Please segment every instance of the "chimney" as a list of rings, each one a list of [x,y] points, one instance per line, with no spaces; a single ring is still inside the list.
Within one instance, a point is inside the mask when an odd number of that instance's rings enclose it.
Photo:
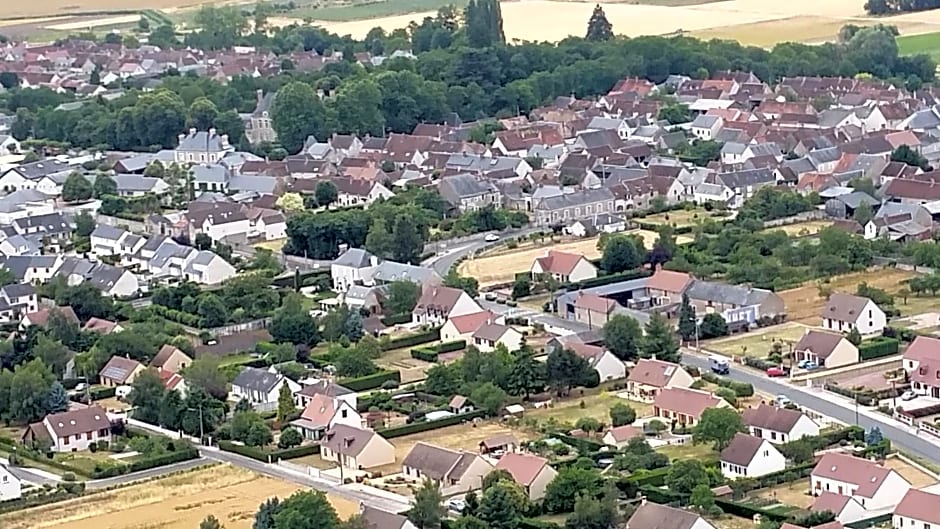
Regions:
[[[373,255],[371,256],[370,257],[370,265],[374,267],[378,265],[378,257],[377,257]]]
[[[209,127],[208,132],[209,137],[215,137],[216,135],[216,129],[214,128],[210,128]]]
[[[264,96],[263,90],[259,88],[256,92],[256,96],[257,104],[260,106]]]
[[[190,128],[189,130],[189,134],[190,136],[194,136],[196,133],[196,128]]]
[[[178,136],[178,140],[180,144],[183,142],[186,137],[186,135],[184,134],[179,134]]]

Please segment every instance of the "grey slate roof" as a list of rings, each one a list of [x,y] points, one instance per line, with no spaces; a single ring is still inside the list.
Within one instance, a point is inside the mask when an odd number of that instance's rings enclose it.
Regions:
[[[760,304],[772,293],[767,290],[707,281],[695,280],[686,292],[690,299],[717,302],[745,307]]]
[[[114,241],[118,241],[126,232],[122,229],[105,224],[98,224],[91,234],[92,237],[102,238]]]
[[[1,289],[7,298],[13,299],[21,297],[30,296],[36,293],[35,289],[31,284],[23,283],[13,283],[5,286]]]
[[[182,151],[207,152],[215,152],[224,150],[225,148],[222,143],[222,138],[218,133],[210,136],[208,131],[196,131],[195,134],[188,134],[182,138],[176,150]]]
[[[568,207],[590,204],[605,201],[611,201],[615,198],[612,192],[606,188],[599,188],[595,189],[590,189],[577,193],[573,193],[550,197],[544,199],[537,205],[535,209],[544,210],[550,210],[562,209]]]
[[[357,248],[350,248],[334,260],[332,264],[354,268],[362,268],[370,266],[373,255],[365,249]]]
[[[52,268],[57,261],[57,257],[53,255],[43,255],[39,256],[11,256],[0,258],[0,265],[9,270],[17,280],[21,281],[25,279],[27,269],[32,268]]]
[[[251,191],[266,194],[273,194],[278,182],[276,178],[264,176],[240,175],[236,175],[231,177],[228,184],[230,189],[234,191]]]
[[[275,373],[271,373],[263,369],[249,367],[245,367],[237,376],[233,381],[233,385],[246,390],[259,392],[266,394],[273,390],[283,377],[279,374]]]
[[[197,165],[193,167],[193,181],[196,183],[226,183],[231,179],[231,175],[228,169],[222,165]]]
[[[849,193],[837,196],[835,199],[840,201],[850,208],[855,209],[864,203],[866,203],[871,206],[877,206],[880,202],[866,193],[859,191]]]
[[[776,179],[772,170],[765,168],[752,169],[723,173],[719,173],[717,177],[723,184],[732,189],[769,183],[773,183]]]
[[[121,173],[113,176],[119,192],[151,192],[160,179],[155,177],[148,177],[141,175],[129,173]]]
[[[47,234],[59,234],[70,233],[72,229],[70,220],[61,212],[56,212],[47,214],[15,219],[14,224],[18,230],[25,231],[31,228],[39,228],[39,232]]]
[[[469,198],[499,191],[492,182],[486,181],[469,174],[457,174],[459,175],[448,176],[441,179],[439,185],[442,189],[442,194],[450,193],[459,198]]]
[[[807,155],[814,163],[817,167],[823,163],[838,161],[841,158],[842,154],[841,150],[837,147],[832,147],[830,148],[814,150],[807,154]]]
[[[404,264],[391,261],[384,261],[375,268],[372,273],[372,278],[374,281],[389,282],[404,280],[408,280],[419,284],[423,284],[436,275],[434,270],[426,267]]]
[[[695,128],[703,128],[710,129],[718,122],[719,118],[718,116],[710,115],[700,114],[692,122],[691,126]]]
[[[736,142],[727,142],[722,146],[721,150],[721,154],[735,154],[739,155],[744,153],[748,147],[745,144]]]
[[[67,163],[52,159],[48,159],[20,165],[10,169],[12,171],[16,171],[21,174],[25,178],[31,180],[37,180],[48,175],[64,171],[69,171],[74,167]]]

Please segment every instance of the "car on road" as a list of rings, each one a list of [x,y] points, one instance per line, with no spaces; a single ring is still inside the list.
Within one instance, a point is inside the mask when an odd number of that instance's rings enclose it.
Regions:
[[[905,401],[909,401],[914,399],[918,396],[912,391],[908,390],[909,391],[906,391],[900,396],[901,400]]]
[[[498,295],[492,292],[488,292],[484,294],[484,299],[487,301],[496,301]]]
[[[784,407],[793,402],[785,395],[781,395],[776,396],[774,400],[774,404],[778,407]]]
[[[454,512],[458,513],[462,513],[466,506],[465,500],[458,498],[452,498],[447,502],[448,509]]]
[[[779,366],[774,366],[766,369],[766,375],[769,377],[783,377],[788,375],[788,371],[786,368]]]
[[[500,237],[499,235],[494,233],[490,233],[485,236],[484,240],[487,242],[494,242],[499,241]]]

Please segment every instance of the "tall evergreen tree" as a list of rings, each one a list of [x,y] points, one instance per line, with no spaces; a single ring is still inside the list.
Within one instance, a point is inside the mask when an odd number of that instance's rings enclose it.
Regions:
[[[614,35],[612,29],[612,25],[607,18],[603,8],[597,3],[588,23],[586,39],[592,41],[603,41],[610,40]]]
[[[687,341],[694,340],[696,333],[696,319],[695,312],[691,305],[687,295],[683,294],[678,317],[678,330],[679,334],[683,340]]]

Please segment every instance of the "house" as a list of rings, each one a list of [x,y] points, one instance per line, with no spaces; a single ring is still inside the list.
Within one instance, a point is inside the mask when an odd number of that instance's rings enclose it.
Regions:
[[[819,459],[810,476],[811,491],[814,496],[826,492],[832,492],[842,496],[847,496],[856,500],[867,510],[871,511],[894,507],[899,503],[911,487],[910,483],[894,470],[883,466],[869,460],[836,453],[828,453]]]
[[[331,264],[330,269],[334,290],[338,292],[346,292],[351,286],[363,284],[365,278],[379,263],[379,259],[366,250],[358,248],[350,248],[337,257]]]
[[[150,177],[142,175],[129,173],[114,174],[113,179],[117,185],[117,194],[122,197],[138,197],[150,194],[151,195],[163,196],[170,192],[171,188],[163,179],[155,177]]]
[[[510,433],[487,438],[480,442],[480,452],[484,454],[490,454],[499,455],[511,452],[515,452],[520,442]]]
[[[645,437],[643,429],[628,425],[624,425],[617,427],[613,427],[607,430],[601,440],[606,445],[613,446],[619,449],[625,448],[631,439],[639,437]]]
[[[622,308],[615,300],[589,293],[579,292],[573,303],[575,321],[586,324],[591,328],[598,327],[603,327],[614,314],[615,311]]]
[[[717,282],[698,280],[694,280],[685,293],[698,314],[703,315],[710,313],[719,313],[730,326],[749,326],[757,323],[760,318],[785,314],[785,306],[782,298],[777,294],[768,290],[738,285],[729,285]]]
[[[648,280],[646,284],[647,295],[651,300],[651,304],[655,306],[667,306],[671,304],[681,303],[683,294],[692,283],[694,279],[688,273],[665,270],[659,267]]]
[[[31,424],[23,435],[23,443],[34,446],[45,441],[49,442],[50,449],[54,452],[70,452],[87,450],[90,445],[102,441],[111,442],[111,423],[104,409],[98,406],[91,406],[48,415],[40,422]]]
[[[440,325],[452,317],[481,312],[482,308],[463,290],[437,285],[430,285],[423,288],[422,294],[412,312],[412,321],[416,324],[425,324]]]
[[[516,483],[522,486],[528,497],[532,501],[541,500],[545,495],[545,491],[548,485],[557,475],[557,471],[549,465],[547,459],[530,454],[516,453],[507,453],[501,457],[495,468],[507,471]]]
[[[179,392],[180,396],[185,398],[188,388],[184,378],[180,374],[162,370],[157,373],[165,388],[170,391],[175,391]]]
[[[928,395],[935,398],[940,398],[940,339],[924,336],[917,336],[904,352],[902,359],[902,366],[910,379],[912,392],[922,395]]]
[[[742,419],[750,435],[767,440],[776,444],[781,444],[806,437],[819,435],[820,427],[817,423],[800,411],[761,403],[758,407],[745,409],[742,413]]]
[[[343,424],[360,429],[363,425],[363,419],[356,409],[347,402],[322,394],[318,394],[311,399],[305,407],[299,418],[291,422],[303,435],[304,439],[320,440],[325,432],[337,424]]]
[[[746,478],[753,478],[784,470],[786,466],[786,458],[767,440],[741,433],[737,433],[729,444],[721,453],[719,458],[722,475],[729,479]]]
[[[848,524],[872,517],[872,513],[865,509],[855,498],[825,491],[818,495],[813,503],[810,507],[810,512],[823,512],[827,511],[835,514],[835,521],[832,523],[844,524]]]
[[[542,199],[533,206],[537,226],[552,226],[560,223],[564,224],[577,219],[593,217],[595,214],[614,213],[615,209],[614,203],[616,198],[613,192],[609,189],[602,187],[601,188],[587,189],[577,193],[569,193],[550,196]]]
[[[821,367],[832,368],[854,364],[859,362],[859,355],[858,348],[842,335],[838,334],[814,330],[808,330],[794,347],[795,358],[799,362],[805,361],[812,362]]]
[[[631,400],[650,403],[654,401],[659,392],[669,387],[688,388],[693,384],[694,380],[684,368],[676,364],[653,359],[639,359],[636,364],[630,371],[627,377],[627,385],[626,390]]]
[[[926,529],[935,526],[940,527],[940,509],[937,508],[940,503],[940,495],[916,489],[909,489],[901,501],[894,509],[892,519],[892,528],[897,529]]]
[[[353,409],[357,409],[358,402],[356,393],[345,387],[325,379],[319,380],[311,384],[304,384],[299,392],[295,392],[295,405],[299,407],[305,407],[311,402],[314,397],[321,394],[336,400],[342,400],[349,404]]]
[[[14,283],[0,287],[0,322],[19,322],[24,314],[33,313],[38,310],[38,297],[35,288],[31,285],[27,283]]]
[[[395,459],[395,451],[394,446],[374,431],[357,428],[344,424],[336,424],[326,432],[320,442],[321,448],[320,456],[323,460],[335,462],[342,468],[353,470],[360,470],[373,468],[394,463]]]
[[[448,404],[448,411],[456,415],[473,412],[475,408],[471,402],[465,397],[461,395],[455,395]]]
[[[487,324],[502,324],[505,320],[505,318],[490,311],[481,311],[474,313],[466,314],[448,319],[441,328],[440,333],[442,343],[464,340],[468,342],[472,342],[472,336],[478,329]]]
[[[173,373],[178,373],[184,368],[192,363],[194,360],[181,350],[174,346],[165,343],[159,350],[150,363],[150,367],[156,368],[160,371],[167,371]]]
[[[626,375],[626,366],[618,357],[604,347],[571,341],[565,344],[565,347],[570,349],[577,355],[587,360],[591,368],[597,372],[601,382],[623,379]]]
[[[881,334],[887,324],[886,315],[871,299],[859,296],[841,293],[833,293],[830,297],[821,314],[822,320],[821,327],[838,332],[847,332],[854,328],[863,336]]]
[[[122,326],[116,322],[100,318],[92,317],[85,324],[82,328],[82,330],[102,334],[110,334],[116,332],[120,332],[124,330]]]
[[[18,499],[22,496],[22,481],[14,475],[6,464],[0,464],[0,502]]]
[[[68,321],[77,325],[80,323],[73,309],[69,306],[59,307],[45,308],[37,311],[25,314],[18,327],[23,330],[31,325],[35,325],[40,327],[45,328],[48,323],[49,319],[52,314],[60,314]]]
[[[113,356],[104,366],[99,372],[99,383],[104,386],[109,387],[114,387],[132,384],[137,377],[146,369],[144,365],[135,360],[124,357],[117,356]]]
[[[178,145],[174,152],[174,161],[179,164],[214,164],[220,162],[225,155],[234,151],[234,147],[229,144],[228,138],[226,134],[219,135],[214,127],[204,131],[198,131],[192,127],[187,134],[180,134],[178,138]]]
[[[245,399],[256,409],[260,411],[269,411],[276,408],[281,387],[286,384],[290,388],[292,393],[300,391],[300,385],[278,373],[273,373],[263,369],[249,367],[245,367],[237,376],[232,383],[232,387],[229,396],[230,400],[238,401]]]
[[[245,134],[250,144],[255,145],[266,142],[273,143],[277,141],[277,135],[270,115],[270,111],[276,96],[276,92],[269,92],[265,94],[263,90],[258,89],[256,93],[256,104],[254,110],[245,121]]]
[[[596,214],[592,217],[575,220],[564,228],[564,232],[570,235],[581,238],[593,236],[600,233],[616,233],[625,231],[627,228],[627,223],[624,218],[606,213],[601,214]]]
[[[582,255],[552,250],[548,250],[545,256],[536,258],[533,262],[530,271],[533,280],[538,280],[545,275],[549,275],[559,283],[578,282],[597,277],[597,268]]]
[[[654,411],[654,416],[664,419],[672,424],[688,428],[695,426],[699,421],[705,409],[720,407],[730,407],[729,403],[723,399],[707,392],[693,389],[673,387],[663,389],[657,393],[653,401]]]
[[[446,176],[440,179],[438,187],[440,195],[452,206],[461,212],[473,211],[487,206],[500,207],[502,200],[502,195],[499,188],[492,181],[470,174],[458,174],[451,176]]]
[[[406,516],[381,510],[367,505],[363,502],[360,514],[365,522],[367,529],[418,529]]]
[[[193,249],[182,270],[182,278],[187,281],[192,281],[204,285],[218,285],[235,276],[237,271],[230,263],[212,251],[204,250],[196,251]]]
[[[508,351],[516,351],[522,348],[524,342],[522,333],[510,326],[502,324],[488,323],[479,327],[471,336],[471,343],[482,352],[492,352],[500,345],[504,346]]]
[[[428,479],[439,486],[443,495],[449,495],[477,490],[482,488],[482,481],[486,474],[493,470],[493,465],[478,454],[464,451],[459,452],[418,441],[402,462],[402,472],[405,478],[417,481]]]
[[[653,503],[642,499],[640,504],[626,523],[626,529],[715,529],[715,526],[705,520],[693,511]]]

